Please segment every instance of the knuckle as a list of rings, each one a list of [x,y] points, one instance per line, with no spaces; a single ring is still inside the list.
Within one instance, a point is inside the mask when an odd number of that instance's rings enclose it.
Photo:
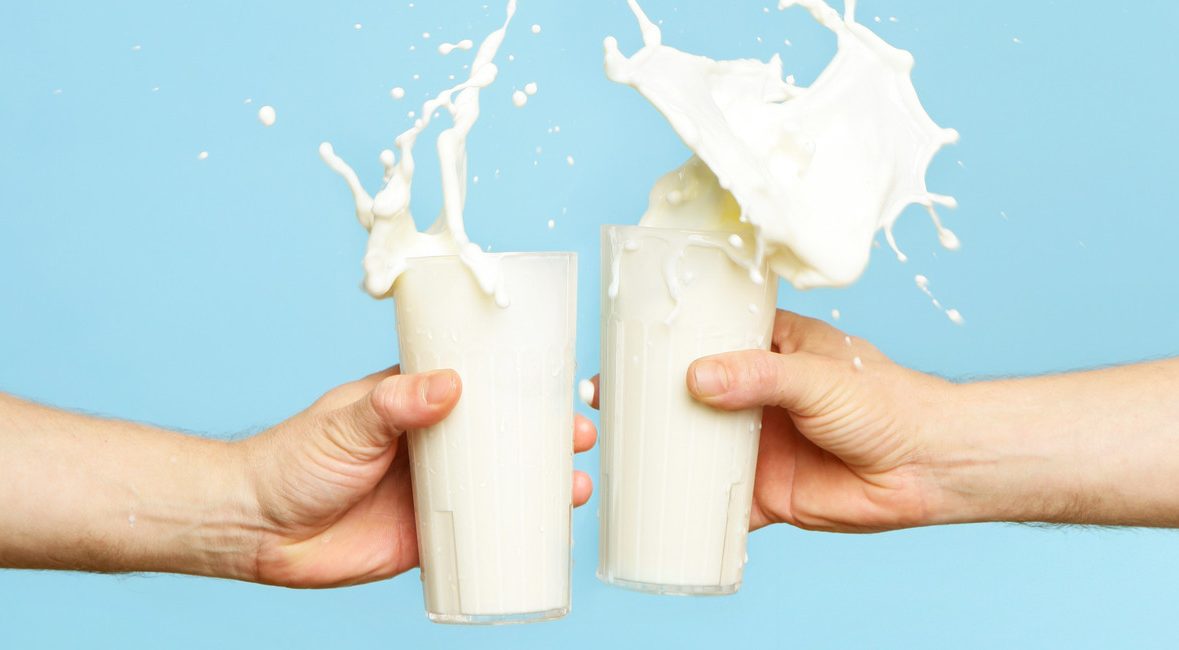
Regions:
[[[403,413],[415,405],[415,397],[418,393],[422,379],[415,377],[403,376],[389,380],[390,387],[384,393],[382,397],[383,403],[382,405],[386,412],[393,414]]]
[[[780,367],[777,361],[777,356],[772,353],[756,352],[749,354],[745,363],[741,364],[742,371],[738,375],[740,387],[764,390],[767,387],[777,386],[780,379]]]

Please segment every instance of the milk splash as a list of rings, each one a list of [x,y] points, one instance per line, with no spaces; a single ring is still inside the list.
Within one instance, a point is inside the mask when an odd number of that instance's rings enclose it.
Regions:
[[[942,225],[934,206],[956,207],[954,198],[928,192],[924,177],[933,156],[944,145],[958,141],[957,131],[938,127],[922,107],[911,78],[913,55],[890,45],[855,20],[855,1],[847,0],[843,17],[821,0],[780,0],[779,11],[797,4],[837,37],[837,53],[812,85],[803,88],[784,75],[778,54],[766,62],[751,60],[716,61],[662,45],[661,30],[649,20],[635,0],[627,0],[642,32],[644,47],[627,59],[612,36],[604,41],[607,77],[635,88],[659,110],[694,154],[685,164],[656,182],[641,226],[728,231],[755,245],[727,251],[761,281],[756,271],[767,258],[773,271],[799,289],[852,284],[865,269],[876,232],[881,229],[900,260],[905,260],[892,235],[892,225],[906,206],[914,203],[926,206],[945,248],[958,248],[958,238]]]
[[[386,149],[379,154],[384,170],[384,186],[372,197],[362,186],[355,171],[335,153],[331,144],[325,141],[318,150],[325,163],[345,180],[354,198],[357,219],[370,233],[363,264],[365,272],[364,286],[367,292],[377,298],[388,297],[410,258],[456,254],[472,273],[483,291],[492,296],[501,307],[510,303],[500,276],[497,257],[486,253],[469,240],[464,227],[463,216],[467,187],[467,136],[479,117],[479,92],[495,81],[499,71],[494,61],[516,9],[516,0],[508,0],[504,24],[485,38],[477,50],[468,78],[425,102],[413,126],[394,140],[401,157],[397,162],[393,151]],[[439,134],[437,141],[443,196],[443,208],[433,224],[424,232],[418,231],[409,209],[414,169],[413,147],[417,139],[440,109],[446,109],[454,124]]]

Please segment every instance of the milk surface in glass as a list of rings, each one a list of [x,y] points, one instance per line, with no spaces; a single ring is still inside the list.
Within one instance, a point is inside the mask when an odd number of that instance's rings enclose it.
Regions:
[[[763,281],[755,282],[746,268],[733,260],[739,240],[724,233],[616,226],[603,228],[602,367],[600,400],[602,408],[600,539],[599,578],[608,583],[639,590],[677,594],[725,594],[735,592],[741,583],[762,409],[726,413],[695,402],[686,389],[686,372],[691,363],[702,356],[743,349],[768,349],[775,306],[777,278],[764,267]]]
[[[501,623],[545,620],[564,616],[570,608],[570,530],[572,499],[572,412],[576,310],[576,256],[571,253],[516,253],[490,256],[505,284],[514,288],[509,305],[500,307],[481,287],[459,256],[411,259],[393,287],[403,372],[413,373],[446,368],[456,369],[462,380],[462,395],[453,412],[438,425],[408,433],[422,578],[427,611],[433,621],[450,623]]]

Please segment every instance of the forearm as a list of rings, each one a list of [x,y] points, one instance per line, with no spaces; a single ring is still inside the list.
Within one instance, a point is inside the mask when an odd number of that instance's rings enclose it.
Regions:
[[[248,579],[254,574],[255,515],[244,457],[229,443],[187,436],[131,423],[88,417],[47,408],[0,394],[0,566],[6,567],[111,571],[161,571]]]
[[[932,458],[944,495],[936,523],[972,521],[1039,521],[1064,523],[1179,527],[1179,359],[1072,374],[954,386],[942,412],[931,419]]]

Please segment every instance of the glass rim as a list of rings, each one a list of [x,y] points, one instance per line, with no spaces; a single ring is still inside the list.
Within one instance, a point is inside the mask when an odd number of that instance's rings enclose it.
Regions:
[[[686,235],[698,235],[714,237],[725,239],[734,233],[728,231],[696,229],[690,228],[672,228],[645,226],[634,224],[603,224],[600,228],[600,232],[603,234],[614,231],[632,231],[656,233],[672,233]]]
[[[517,251],[513,252],[483,252],[484,255],[498,259],[514,259],[533,260],[556,259],[568,259],[576,261],[578,256],[577,252],[571,251]],[[406,265],[434,262],[451,261],[462,263],[462,257],[457,254],[444,254],[442,255],[426,255],[406,258]]]

